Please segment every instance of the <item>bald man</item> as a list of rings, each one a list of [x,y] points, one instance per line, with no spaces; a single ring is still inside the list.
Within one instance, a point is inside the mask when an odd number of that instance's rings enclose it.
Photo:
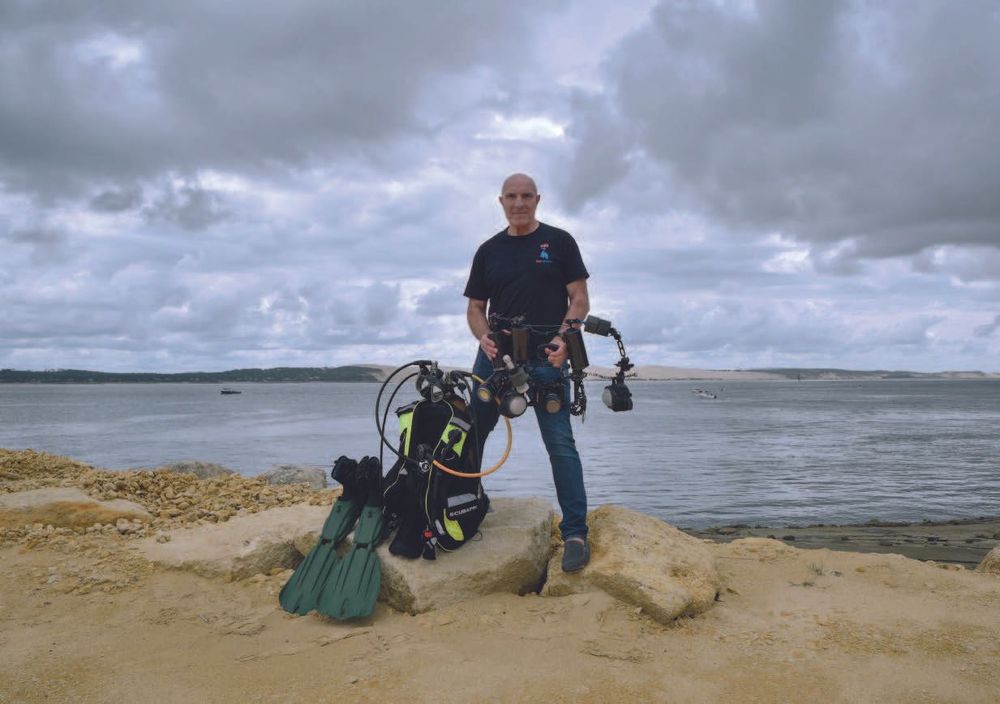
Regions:
[[[493,373],[492,361],[499,351],[490,336],[488,313],[495,313],[507,318],[522,316],[532,330],[529,348],[533,352],[539,345],[550,344],[546,357],[535,358],[528,363],[528,371],[536,386],[561,383],[563,394],[562,410],[552,415],[538,404],[534,408],[542,438],[548,453],[558,500],[563,514],[560,529],[565,545],[562,567],[567,573],[583,569],[590,557],[586,523],[587,503],[582,466],[575,444],[569,413],[570,389],[565,343],[559,335],[570,326],[565,320],[584,319],[589,311],[589,300],[586,281],[589,276],[574,238],[568,232],[537,221],[536,210],[541,198],[534,180],[526,174],[516,173],[504,180],[499,198],[508,226],[483,243],[476,252],[464,294],[468,299],[467,318],[469,326],[479,345],[473,372],[484,380]],[[474,393],[473,406],[480,437],[480,458],[487,437],[498,421],[499,411],[496,402],[484,403]]]

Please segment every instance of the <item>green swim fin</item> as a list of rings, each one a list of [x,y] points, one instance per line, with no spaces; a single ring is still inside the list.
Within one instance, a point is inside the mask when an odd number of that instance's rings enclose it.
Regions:
[[[359,479],[367,484],[367,500],[354,532],[353,544],[349,552],[333,566],[328,578],[319,595],[316,608],[318,612],[339,620],[371,616],[378,596],[381,583],[381,565],[375,549],[382,536],[383,525],[381,480],[382,474],[380,462],[376,457],[362,459],[358,469]]]
[[[299,565],[280,592],[279,603],[286,612],[304,615],[316,607],[316,602],[320,589],[327,579],[338,559],[336,547],[351,532],[365,504],[365,485],[359,481],[358,462],[341,455],[335,463],[332,474],[334,479],[343,485],[343,493],[334,504],[321,530],[320,539]]]

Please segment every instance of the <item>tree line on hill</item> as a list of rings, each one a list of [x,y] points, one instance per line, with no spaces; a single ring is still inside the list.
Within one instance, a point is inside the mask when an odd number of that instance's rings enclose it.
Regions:
[[[231,370],[220,372],[191,372],[169,373],[144,372],[126,373],[68,369],[61,369],[38,371],[26,371],[10,369],[0,369],[0,383],[225,383],[248,382],[379,382],[385,377],[377,367],[355,366],[335,367],[283,367],[264,369],[255,368]]]

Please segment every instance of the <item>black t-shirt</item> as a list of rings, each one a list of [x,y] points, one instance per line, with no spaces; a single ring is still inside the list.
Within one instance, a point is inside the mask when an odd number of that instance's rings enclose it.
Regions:
[[[521,236],[510,236],[505,228],[482,244],[476,252],[464,294],[467,298],[488,301],[488,311],[507,317],[524,316],[526,325],[546,327],[545,331],[537,331],[532,335],[531,346],[549,342],[565,318],[568,307],[567,283],[589,277],[574,238],[566,231],[541,223],[532,234]]]

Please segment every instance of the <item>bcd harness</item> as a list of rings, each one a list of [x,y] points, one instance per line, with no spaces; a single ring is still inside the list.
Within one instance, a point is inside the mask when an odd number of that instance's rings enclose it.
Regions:
[[[396,409],[400,430],[397,462],[389,469],[384,481],[385,536],[395,529],[396,534],[389,546],[390,553],[410,558],[436,559],[436,549],[456,550],[475,536],[489,508],[489,501],[479,477],[461,477],[442,470],[440,465],[469,475],[478,471],[479,461],[475,438],[469,437],[473,426],[465,405],[460,399],[438,401],[420,400]]]

